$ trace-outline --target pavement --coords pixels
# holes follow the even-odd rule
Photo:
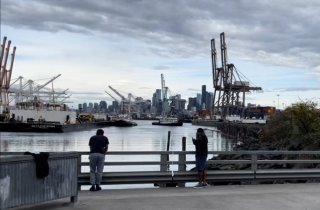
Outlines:
[[[70,198],[61,199],[32,206],[26,206],[18,208],[14,208],[14,210],[22,209],[29,210],[210,210],[303,210],[320,210],[320,183],[310,183],[308,184],[281,184],[259,185],[239,185],[211,186],[207,188],[195,189],[191,187],[179,188],[163,188],[141,189],[122,189],[112,190],[108,189],[96,192],[84,191],[79,192],[78,202],[74,203],[70,203]]]

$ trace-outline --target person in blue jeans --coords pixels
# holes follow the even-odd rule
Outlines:
[[[210,186],[207,184],[206,177],[206,163],[208,152],[208,140],[203,129],[198,127],[196,135],[196,139],[192,138],[193,142],[194,146],[195,144],[196,154],[195,156],[196,160],[196,167],[198,172],[198,176],[199,182],[195,187],[205,187]]]
[[[101,190],[100,184],[101,184],[103,170],[104,166],[105,156],[108,150],[109,141],[107,137],[105,135],[104,137],[104,132],[101,128],[96,131],[96,135],[92,136],[89,141],[90,153],[89,157],[90,163],[90,182],[92,186],[91,185],[90,191],[97,191]]]

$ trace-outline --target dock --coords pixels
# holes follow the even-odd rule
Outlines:
[[[21,208],[16,208],[11,210],[44,210],[87,210],[91,209],[98,210],[136,210],[192,210],[196,209],[207,210],[269,210],[273,209],[284,210],[314,210],[319,209],[320,203],[319,197],[320,193],[320,184],[316,183],[311,183],[307,184],[282,184],[260,185],[239,185],[217,186],[211,186],[207,188],[199,189],[195,189],[191,187],[177,188],[129,189],[122,189],[115,190],[107,189],[96,192],[84,191],[80,191],[78,202],[74,203],[70,203],[69,199],[62,199],[36,205],[28,206]]]

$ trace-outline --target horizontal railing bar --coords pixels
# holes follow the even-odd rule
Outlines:
[[[190,164],[194,164],[197,162],[193,161],[187,161],[183,162],[175,161],[168,161],[164,163],[162,163],[159,161],[140,161],[132,162],[134,161],[124,162],[120,161],[114,162],[107,161],[104,165],[167,165]],[[206,164],[208,165],[209,164],[250,164],[253,162],[250,160],[208,160]],[[90,163],[88,162],[83,162],[82,161],[81,166],[89,166]],[[319,163],[320,161],[320,160],[318,161]]]
[[[250,164],[253,162],[250,160],[207,160],[207,164]]]
[[[297,160],[257,160],[257,164],[265,164],[269,163],[276,164],[274,163],[284,164],[289,163],[287,164],[292,163],[299,163],[303,164],[310,163],[320,163],[320,160],[319,159],[311,160],[303,160],[299,159]]]
[[[306,150],[300,151],[267,151],[258,150],[254,151],[208,151],[208,154],[220,155],[251,155],[255,154],[260,155],[313,155],[320,155],[320,151],[304,151]],[[188,155],[195,154],[195,151],[110,151],[106,154],[109,155],[160,155],[164,154],[173,155],[184,154]],[[25,153],[23,152],[0,152],[0,155],[22,155]],[[88,155],[91,153],[87,152],[84,152],[80,151],[76,152],[82,155]],[[60,152],[52,152],[48,151],[51,153],[62,153]]]
[[[103,164],[105,165],[109,165],[110,167],[110,165],[114,166],[115,165],[120,165],[118,166],[123,165],[161,165],[162,163],[159,161],[148,161],[144,162],[140,161],[136,162],[110,162],[108,161]],[[91,164],[88,162],[83,162],[82,161],[81,166],[88,166]],[[167,163],[163,163],[163,166],[164,165],[168,164]]]
[[[320,163],[320,151],[209,151],[209,156],[227,155],[221,159],[209,159],[206,165],[215,164],[247,164],[251,165],[250,170],[208,170],[207,175],[208,181],[245,181],[287,179],[315,179],[320,178],[320,169],[259,169],[259,165],[266,164],[307,164]],[[158,156],[160,160],[156,160],[140,157],[141,161],[125,161],[121,159],[121,161],[112,161],[106,160],[105,165],[114,166],[155,165],[160,166],[160,170],[154,171],[140,171],[134,172],[130,171],[118,172],[104,172],[102,183],[104,184],[157,183],[197,181],[197,171],[179,171],[182,165],[195,164],[195,161],[186,160],[186,155],[194,155],[195,151],[109,151],[106,156],[128,156],[132,155],[147,156]],[[89,166],[88,159],[80,156],[87,156],[90,154],[87,150],[83,152],[72,152],[78,154],[79,159],[78,166]],[[90,184],[90,174],[86,172],[82,173],[80,169],[78,176],[79,184]],[[25,152],[1,152],[0,155],[23,155]],[[180,166],[172,172],[165,166],[178,165]],[[53,157],[60,152],[50,152],[50,156]],[[273,155],[280,155],[275,161]],[[291,159],[290,156],[296,156],[297,159]],[[235,159],[235,157],[243,157],[243,159]],[[315,159],[308,159],[314,156]],[[152,160],[150,161],[143,161],[145,160]],[[271,160],[268,160],[269,156]],[[130,158],[125,158],[130,160]]]

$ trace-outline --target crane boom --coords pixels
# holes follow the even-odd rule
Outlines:
[[[108,95],[116,101],[119,102],[118,99],[117,99],[109,93],[106,91],[105,91]]]
[[[121,94],[116,90],[110,86],[108,86],[111,90],[117,94],[121,99],[121,100],[126,101],[128,100]]]
[[[62,75],[60,74],[54,77],[44,84],[39,86],[38,85],[35,91],[38,91],[48,85],[48,84],[56,79]]]

